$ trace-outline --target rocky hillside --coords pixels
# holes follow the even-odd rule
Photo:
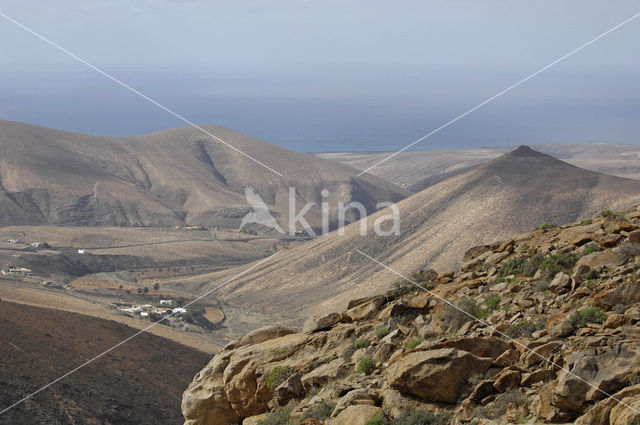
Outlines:
[[[187,425],[263,424],[268,425],[302,424],[313,425],[572,423],[584,425],[637,425],[640,421],[640,288],[636,277],[640,266],[640,209],[635,207],[615,214],[606,210],[596,218],[561,227],[542,225],[539,230],[489,245],[474,246],[466,251],[461,272],[422,270],[412,275],[415,284],[402,280],[389,292],[350,301],[347,311],[309,318],[301,332],[279,326],[259,329],[228,345],[198,374],[183,395],[182,410]]]

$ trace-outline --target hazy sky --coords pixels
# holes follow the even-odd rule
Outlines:
[[[300,151],[361,150],[395,150],[405,145],[640,11],[640,1],[502,1],[456,0],[387,2],[368,0],[315,1],[83,0],[39,1],[2,0],[1,11],[193,121],[222,125]],[[415,148],[469,147],[552,142],[603,142],[636,144],[640,142],[640,17],[487,106],[447,128]],[[0,17],[0,118],[101,135],[131,135],[185,125],[181,122]]]

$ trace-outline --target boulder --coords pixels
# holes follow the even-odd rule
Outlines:
[[[472,337],[470,338],[462,338],[453,340],[449,340],[431,345],[426,349],[453,348],[469,352],[480,357],[489,357],[495,360],[498,358],[505,352],[511,348],[511,344],[503,338],[497,337],[479,338],[481,337]]]
[[[552,341],[545,344],[535,348],[531,351],[526,351],[523,355],[524,357],[523,362],[525,367],[530,367],[534,365],[542,362],[546,364],[548,359],[552,356],[554,352],[563,346],[563,342],[559,341]]]
[[[378,313],[381,306],[386,302],[386,298],[383,296],[378,296],[368,301],[349,309],[343,314],[350,319],[355,322],[361,320],[369,319],[375,317]]]
[[[377,390],[369,389],[361,389],[363,388],[350,391],[342,397],[335,407],[333,412],[330,418],[334,418],[336,417],[357,400],[370,400],[374,402],[373,405],[380,400],[380,395]]]
[[[549,285],[548,289],[552,292],[558,294],[567,293],[571,286],[571,277],[565,273],[559,272],[555,276],[551,283]]]
[[[590,410],[575,421],[575,425],[625,425],[632,424],[634,420],[640,420],[640,414],[635,411],[640,411],[640,385],[636,385],[624,389],[616,393],[611,397],[599,402],[594,406]]]
[[[640,347],[636,344],[621,344],[613,347],[601,354],[594,354],[592,349],[582,353],[576,353],[573,358],[566,360],[573,363],[569,373],[563,370],[559,376],[558,383],[554,393],[554,404],[561,409],[572,411],[581,411],[587,402],[599,400],[607,396],[602,392],[611,394],[619,390],[628,384],[627,376],[636,371],[640,362]]]
[[[467,262],[473,259],[490,250],[490,246],[486,245],[478,245],[480,246],[475,246],[471,248],[466,251],[465,252],[463,256],[463,262]]]
[[[615,305],[620,304],[628,307],[640,301],[640,284],[636,283],[629,283],[618,286],[614,289],[601,292],[594,296],[594,302],[597,306],[606,310],[611,310]]]
[[[640,243],[640,230],[635,230],[631,232],[629,232],[628,237],[628,242],[633,243]]]
[[[361,404],[357,405],[352,405],[343,410],[337,417],[327,422],[328,425],[363,425],[378,412],[379,408],[368,405]]]
[[[211,361],[194,379],[184,393],[182,401],[182,412],[188,425],[229,425],[238,423],[242,418],[258,415],[266,411],[267,404],[273,394],[266,388],[266,374],[279,362],[292,356],[308,343],[309,337],[301,333],[295,333],[231,350],[222,352],[214,357]]]
[[[277,387],[274,391],[273,397],[272,401],[275,406],[282,406],[286,405],[289,401],[300,396],[303,392],[303,388],[301,380],[302,374],[300,373],[294,373],[284,382]]]
[[[328,329],[340,322],[341,318],[341,314],[337,313],[330,313],[326,315],[318,317],[314,316],[310,317],[303,325],[303,332],[308,334],[319,331]]]
[[[483,262],[488,265],[494,265],[499,263],[510,255],[511,253],[507,251],[502,251],[504,252],[498,252],[491,255],[487,257],[487,259]]]
[[[551,317],[547,322],[545,328],[547,331],[549,336],[553,338],[562,338],[570,335],[574,330],[573,326],[567,316],[562,314],[558,314]]]
[[[493,385],[495,389],[499,392],[503,392],[510,388],[519,387],[521,380],[521,372],[514,370],[505,370],[500,372],[497,376],[493,378]]]
[[[320,387],[330,381],[339,378],[346,371],[344,367],[346,363],[344,359],[338,358],[326,364],[323,364],[301,378],[302,385],[306,391],[313,387]]]
[[[257,344],[262,342],[281,337],[287,335],[292,334],[297,332],[290,328],[282,326],[267,326],[248,333],[239,340],[237,344],[237,347],[253,344]]]
[[[577,262],[576,266],[585,265],[591,269],[595,269],[602,266],[608,266],[615,265],[619,264],[619,261],[615,254],[610,250],[595,252],[582,257]]]
[[[390,364],[386,372],[389,383],[392,388],[404,393],[408,393],[419,397],[426,401],[434,402],[455,403],[467,385],[470,377],[477,374],[484,374],[493,363],[493,359],[488,357],[480,357],[465,351],[447,348],[419,351],[411,351],[401,356]]]

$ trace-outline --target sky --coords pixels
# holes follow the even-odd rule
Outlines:
[[[2,0],[1,12],[193,122],[224,126],[298,151],[390,151],[399,149],[639,12],[639,1],[483,0],[406,1],[395,3],[372,0],[277,1],[123,0],[75,0],[47,1]],[[640,55],[637,46],[640,35],[640,17],[419,144],[416,150],[547,143],[640,143]],[[186,125],[183,121],[153,105],[0,16],[0,118],[72,131],[111,136],[133,135]]]

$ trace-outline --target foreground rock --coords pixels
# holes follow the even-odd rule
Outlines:
[[[640,211],[635,209],[563,228],[546,228],[505,241],[475,247],[465,252],[465,265],[460,273],[439,273],[426,269],[413,275],[429,292],[402,285],[386,294],[351,301],[346,311],[308,319],[301,333],[281,326],[260,329],[225,347],[195,378],[184,394],[182,408],[187,425],[267,424],[286,419],[291,425],[363,425],[375,415],[377,423],[422,423],[455,424],[568,423],[606,425],[635,425],[640,422],[640,288],[636,277],[640,272],[640,245],[636,228],[640,223]]]

